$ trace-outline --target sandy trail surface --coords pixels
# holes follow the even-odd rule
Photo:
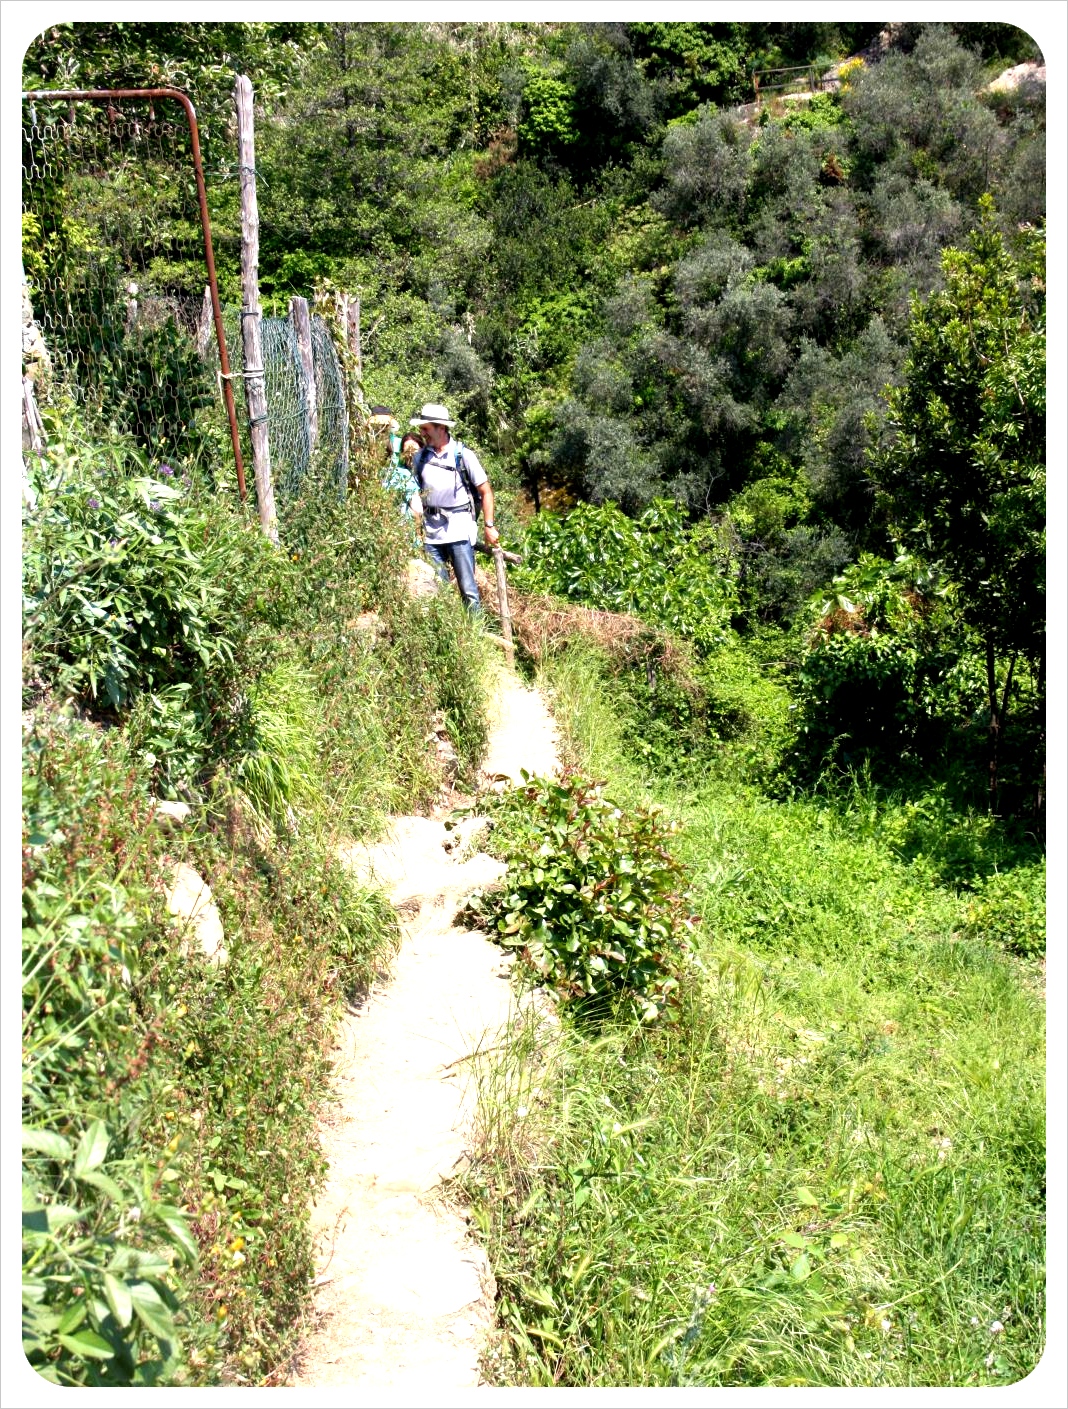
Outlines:
[[[504,867],[446,828],[441,817],[396,817],[385,842],[345,847],[345,858],[362,877],[372,878],[386,890],[402,918],[403,940],[390,975],[340,1025],[335,1056],[334,1095],[321,1136],[331,1172],[313,1213],[317,1268],[315,1313],[289,1384],[310,1389],[380,1388],[432,1403],[480,1383],[479,1364],[493,1318],[494,1280],[485,1253],[471,1235],[465,1210],[447,1202],[438,1185],[461,1167],[466,1156],[474,1099],[468,1057],[493,1045],[514,1011],[506,956],[483,936],[452,924],[459,901],[473,888],[498,878]],[[490,749],[482,771],[487,779],[556,771],[556,735],[544,698],[501,667],[495,692]]]

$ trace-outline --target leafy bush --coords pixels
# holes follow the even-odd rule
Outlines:
[[[496,811],[506,819],[507,838],[504,845],[510,864],[500,891],[474,898],[474,913],[489,922],[499,943],[516,951],[539,978],[586,1011],[599,1012],[619,1007],[632,1007],[644,1021],[653,1020],[676,1001],[686,919],[680,887],[684,870],[665,847],[673,828],[658,812],[640,808],[627,815],[602,793],[602,786],[578,775],[562,783],[523,775],[522,785],[503,797]]]
[[[198,1250],[186,1217],[175,1205],[156,1198],[160,1169],[147,1159],[108,1162],[110,1134],[103,1120],[90,1121],[76,1145],[53,1129],[23,1125],[23,1344],[28,1360],[42,1378],[58,1384],[113,1386],[171,1383],[181,1364],[180,1335],[175,1321],[178,1304],[171,1281],[176,1261],[195,1264]]]
[[[118,436],[103,447],[86,442],[76,424],[57,428],[45,458],[35,466],[37,501],[24,526],[24,635],[38,679],[60,694],[73,694],[93,715],[132,724],[131,740],[155,775],[157,786],[168,794],[195,781],[211,760],[233,749],[243,728],[243,694],[273,653],[269,631],[285,621],[285,594],[278,589],[288,567],[257,529],[166,464],[155,465]]]
[[[941,757],[950,743],[958,752],[971,744],[970,726],[982,715],[981,683],[974,670],[974,640],[960,623],[952,594],[941,584],[936,573],[905,553],[892,563],[864,553],[861,558],[808,603],[814,625],[796,679],[798,735],[793,760],[803,773],[829,766],[858,767],[867,759],[885,775],[900,773],[902,766]]]
[[[190,518],[170,467],[108,485],[79,473],[80,465],[69,461],[42,487],[38,510],[31,519],[27,545],[26,592],[29,604],[28,631],[38,662],[62,672],[69,687],[117,710],[129,705],[136,694],[184,678],[195,660],[202,668],[225,667],[233,661],[233,644],[211,628],[224,588],[195,572],[199,565],[189,543]]]

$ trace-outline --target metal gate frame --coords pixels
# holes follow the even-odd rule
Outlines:
[[[232,441],[240,499],[245,502],[246,492],[244,469],[232,382],[232,374],[227,351],[215,266],[196,114],[189,97],[181,91],[173,88],[147,88],[112,90],[41,90],[23,91],[23,101],[93,100],[100,101],[119,99],[166,99],[180,103],[185,113],[191,137],[193,161],[204,246],[204,254],[220,360],[221,381]]]

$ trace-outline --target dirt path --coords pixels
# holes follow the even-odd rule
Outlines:
[[[384,886],[402,916],[403,942],[389,980],[341,1024],[335,1070],[336,1103],[322,1136],[331,1174],[313,1214],[318,1286],[314,1323],[289,1384],[306,1388],[374,1387],[436,1396],[479,1384],[479,1360],[493,1316],[494,1282],[484,1251],[470,1236],[463,1210],[447,1204],[436,1186],[462,1163],[473,1099],[464,1058],[492,1043],[512,1010],[507,958],[483,936],[451,925],[459,898],[502,873],[501,864],[482,854],[466,856],[439,818],[401,817],[384,843],[347,849],[349,863]],[[485,775],[517,778],[521,767],[535,774],[555,771],[556,755],[553,725],[543,699],[501,668]]]

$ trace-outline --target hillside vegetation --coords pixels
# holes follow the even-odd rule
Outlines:
[[[283,1383],[311,1289],[308,1205],[324,1173],[316,1139],[334,1015],[388,965],[397,920],[335,860],[338,840],[374,836],[388,813],[430,807],[447,781],[471,790],[486,742],[485,637],[451,594],[413,601],[404,583],[411,545],[379,478],[365,407],[446,400],[492,475],[503,542],[523,558],[510,575],[520,668],[548,690],[566,742],[563,774],[484,802],[508,877],[469,909],[551,994],[559,1022],[529,1019],[482,1085],[479,1153],[463,1180],[500,1287],[488,1376],[517,1385],[998,1385],[1028,1374],[1044,1348],[1045,81],[991,89],[1003,68],[1042,56],[1012,25],[371,23],[51,25],[25,55],[26,86],[176,84],[198,106],[223,300],[241,302],[232,81],[247,72],[256,90],[262,302],[274,314],[299,294],[328,311],[342,289],[362,299],[362,384],[348,371],[353,426],[347,489],[321,467],[280,493],[277,548],[238,499],[211,377],[177,323],[126,334],[128,271],[108,264],[113,296],[95,329],[63,323],[64,283],[100,237],[59,176],[35,177],[56,233],[24,216],[24,266],[35,311],[70,340],[69,365],[92,369],[105,321],[121,345],[88,386],[40,378],[46,448],[25,456],[23,697],[24,1333],[30,1364],[49,1380],[75,1385]],[[177,146],[105,216],[152,233],[151,287],[199,309],[205,275],[184,251],[182,154]],[[226,942],[214,959],[178,932],[164,890],[183,863],[212,887]],[[810,95],[754,98],[752,73],[789,66],[836,77]],[[458,757],[449,780],[433,745],[445,734]],[[177,825],[160,801],[191,805]]]

